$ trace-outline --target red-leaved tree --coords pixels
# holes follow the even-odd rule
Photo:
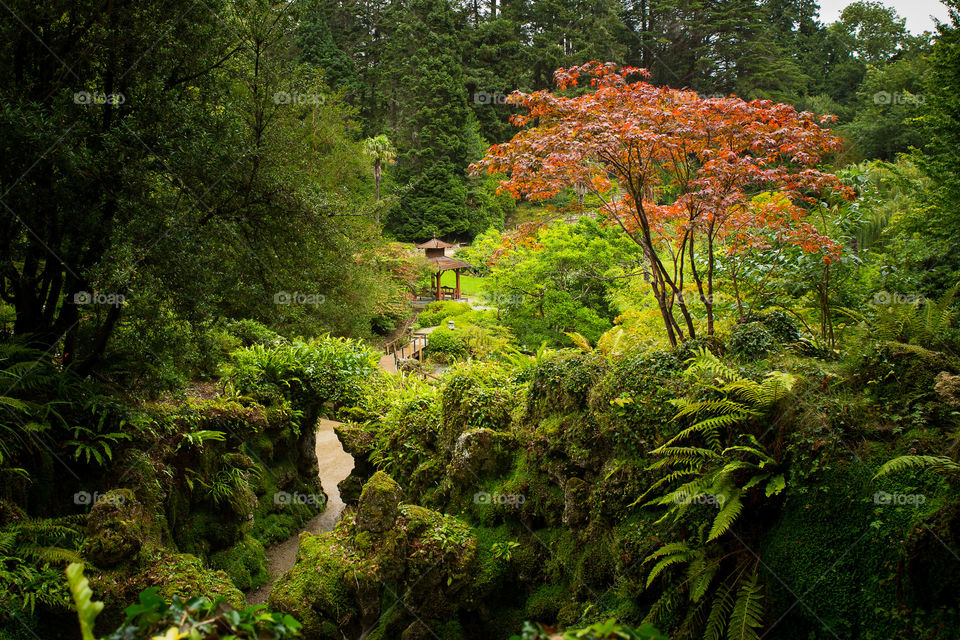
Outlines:
[[[507,143],[492,146],[483,159],[471,166],[471,173],[507,174],[499,188],[535,201],[551,198],[567,187],[599,196],[603,209],[643,251],[650,272],[645,275],[657,301],[671,345],[697,336],[694,320],[684,290],[692,285],[705,309],[708,335],[713,333],[716,260],[753,248],[760,228],[767,244],[772,232],[779,242],[796,244],[811,252],[821,252],[825,261],[835,260],[838,245],[805,221],[811,207],[829,190],[850,198],[851,192],[833,175],[817,169],[825,156],[841,147],[841,140],[819,125],[830,119],[767,100],[744,101],[737,98],[701,98],[694,92],[654,86],[641,80],[627,81],[632,76],[645,76],[644,70],[594,62],[554,72],[559,91],[575,88],[586,78],[594,89],[573,98],[544,91],[512,94],[508,100],[526,111],[513,117],[513,124],[524,128]],[[752,197],[770,191],[783,195],[762,207],[752,206]]]

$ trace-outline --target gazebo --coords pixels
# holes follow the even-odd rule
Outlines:
[[[443,300],[445,295],[454,299],[459,299],[461,295],[460,282],[460,270],[472,268],[471,264],[446,256],[445,251],[455,245],[441,241],[435,237],[428,241],[417,245],[417,249],[424,249],[427,261],[434,265],[434,272],[432,287],[435,292],[437,300]],[[456,283],[454,288],[442,286],[441,281],[443,272],[453,270],[456,275]]]

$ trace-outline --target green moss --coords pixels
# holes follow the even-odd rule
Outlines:
[[[364,487],[360,497],[357,515],[357,522],[360,530],[378,533],[386,531],[394,525],[403,493],[401,487],[387,474],[381,471],[373,475]]]
[[[346,584],[345,574],[351,565],[350,553],[334,535],[315,536],[305,533],[300,536],[297,564],[277,581],[269,597],[269,606],[274,610],[290,614],[303,624],[302,634],[307,638],[328,639],[339,639],[337,628],[346,624],[359,614]]]
[[[551,625],[556,622],[560,611],[570,600],[569,592],[565,584],[559,583],[543,584],[528,597],[524,608],[524,617],[529,620]]]
[[[269,580],[263,544],[257,539],[247,536],[239,543],[230,549],[216,553],[210,559],[211,568],[225,571],[235,586],[245,592],[263,585]]]
[[[131,577],[126,574],[109,573],[93,574],[91,580],[95,594],[105,593],[105,600],[122,603],[134,601],[138,592],[148,587],[158,587],[159,594],[168,600],[175,595],[185,599],[196,596],[202,596],[214,601],[222,599],[232,606],[238,608],[244,606],[245,599],[242,593],[234,586],[225,572],[212,570],[205,566],[201,559],[189,554],[179,554],[160,548],[152,561]]]

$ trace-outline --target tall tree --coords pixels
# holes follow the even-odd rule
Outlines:
[[[388,213],[387,228],[399,238],[409,240],[423,239],[433,234],[446,236],[465,233],[467,229],[465,172],[471,138],[477,137],[467,102],[460,53],[460,40],[453,13],[447,0],[407,0],[393,4],[390,10],[393,31],[388,34],[387,63],[394,72],[390,95],[395,115],[394,124],[398,150],[397,180],[406,185],[397,205]]]
[[[378,202],[381,198],[380,188],[384,167],[394,161],[396,155],[396,151],[392,143],[386,135],[381,134],[375,137],[364,140],[364,153],[372,167],[375,184],[375,197]]]
[[[4,21],[0,49],[0,89],[5,98],[0,117],[0,145],[6,158],[0,171],[0,297],[16,309],[15,331],[89,369],[99,362],[116,328],[139,309],[161,308],[194,319],[241,309],[284,316],[272,301],[292,266],[333,301],[336,283],[344,280],[319,256],[344,252],[331,241],[352,233],[347,203],[359,171],[359,155],[341,110],[326,101],[324,89],[293,60],[294,8],[286,3],[222,2],[215,8],[172,0],[148,5],[59,2],[38,7],[24,1],[9,7],[25,22]]]

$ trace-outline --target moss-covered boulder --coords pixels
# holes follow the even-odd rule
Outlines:
[[[413,505],[401,505],[394,516],[392,527],[378,533],[359,527],[359,514],[346,516],[333,532],[317,536],[302,533],[296,565],[276,582],[269,600],[271,608],[292,615],[304,624],[303,637],[322,639],[348,637],[414,637],[418,630],[414,623],[420,621],[430,628],[457,618],[466,611],[473,611],[484,601],[494,584],[491,572],[478,552],[476,538],[468,526],[451,516]],[[376,474],[364,489],[364,496],[374,489],[392,492],[399,488],[384,474]],[[380,615],[385,606],[388,615]]]
[[[270,579],[266,564],[265,550],[262,542],[247,535],[243,540],[231,548],[214,554],[210,558],[210,566],[214,569],[223,571],[228,575],[235,586],[245,592],[263,585]]]
[[[400,503],[403,497],[402,488],[387,474],[383,472],[377,472],[365,485],[361,494],[357,514],[357,523],[360,530],[375,533],[380,533],[392,528],[396,520]]]
[[[321,640],[341,638],[340,629],[346,629],[359,621],[360,609],[351,596],[347,578],[359,561],[350,547],[339,537],[332,535],[314,536],[304,532],[300,537],[296,565],[276,582],[267,602],[271,608],[291,615],[304,625],[302,632],[305,637]]]
[[[143,547],[150,546],[150,533],[153,528],[149,522],[153,517],[134,496],[133,491],[126,489],[114,489],[101,496],[92,507],[86,519],[86,538],[83,548],[83,554],[94,564],[101,567],[111,567],[123,562],[135,559]]]
[[[447,476],[452,484],[475,483],[477,479],[503,471],[509,467],[512,457],[513,438],[508,434],[499,433],[489,429],[475,429],[464,432],[457,439],[447,469]]]
[[[98,637],[112,631],[123,620],[123,610],[132,602],[136,602],[141,591],[156,586],[159,595],[168,601],[175,595],[185,599],[202,596],[212,601],[222,600],[232,607],[241,609],[245,604],[245,596],[232,582],[225,572],[212,570],[199,558],[190,554],[179,554],[163,546],[152,551],[149,558],[141,554],[142,565],[121,564],[115,569],[111,568],[89,573],[91,588],[106,605],[97,622]]]
[[[369,458],[374,450],[374,440],[372,431],[355,424],[345,423],[336,426],[334,430],[345,452],[351,455],[354,460],[354,466],[349,476],[337,484],[341,499],[346,504],[357,504],[363,487],[367,480],[377,471]]]

